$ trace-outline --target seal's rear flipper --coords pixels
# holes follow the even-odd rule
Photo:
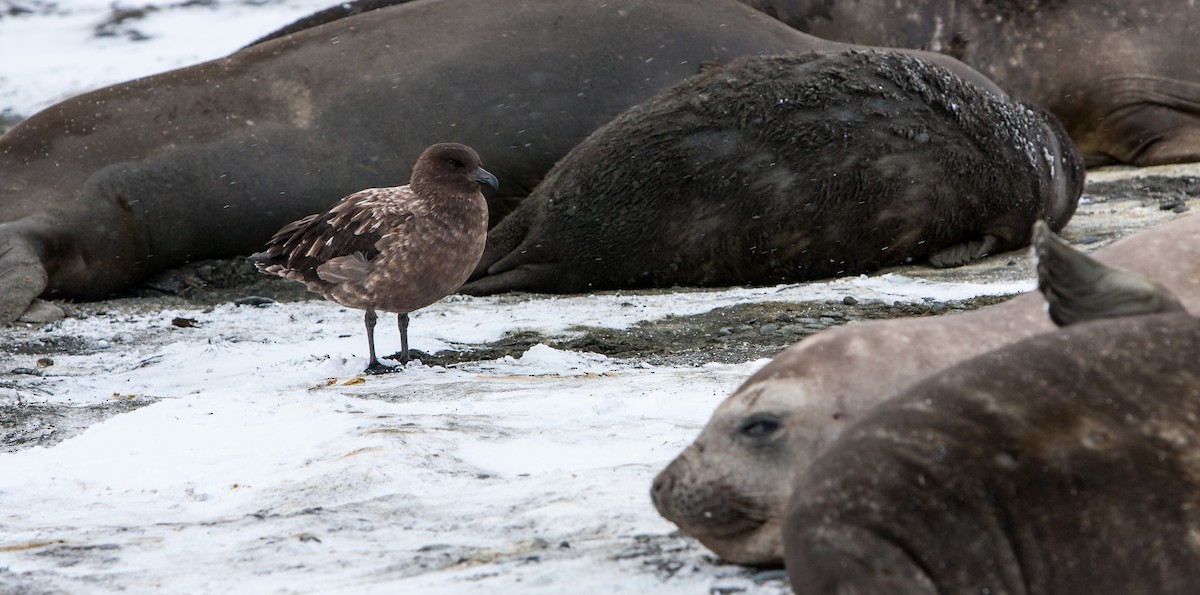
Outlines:
[[[556,283],[560,278],[560,267],[549,263],[523,264],[495,274],[489,274],[466,283],[458,289],[458,293],[470,295],[485,295],[513,291],[523,291],[540,292],[555,291]]]
[[[1086,91],[1111,99],[1100,104],[1105,110],[1088,115],[1091,119],[1106,124],[1098,131],[1090,134],[1103,154],[1085,156],[1088,166],[1103,164],[1105,157],[1112,157],[1118,162],[1144,166],[1192,162],[1200,160],[1200,82],[1139,74],[1110,77],[1096,82],[1095,87]]]
[[[963,266],[990,254],[1000,245],[996,237],[985,234],[982,239],[966,242],[945,248],[935,253],[929,257],[929,264],[937,268],[949,268]]]
[[[1173,312],[1186,312],[1179,301],[1166,289],[1144,278],[1129,272],[1107,266],[1073,249],[1055,235],[1042,220],[1034,224],[1032,247],[1038,278],[1038,287],[1047,301],[1047,310],[1052,320],[1060,327],[1096,319]]]
[[[6,325],[18,319],[45,290],[48,284],[48,276],[37,252],[29,242],[10,228],[0,224],[0,325]]]
[[[535,209],[527,207],[518,209],[504,218],[496,225],[489,230],[484,251],[478,264],[467,281],[473,281],[489,275],[489,269],[506,258],[511,259],[512,252],[522,245],[529,233],[531,222],[535,216]]]

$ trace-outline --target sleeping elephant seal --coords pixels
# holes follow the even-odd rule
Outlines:
[[[1120,297],[1130,286],[1095,288],[1079,324],[1034,337],[956,365],[882,404],[846,430],[798,478],[783,529],[785,562],[795,593],[910,593],[1073,594],[1086,592],[1177,594],[1194,593],[1200,578],[1200,320],[1182,312],[1100,319],[1096,304],[1111,298],[1122,304],[1152,302],[1143,296]],[[1057,292],[1060,300],[1090,292],[1076,283]]]
[[[1017,100],[1037,103],[1055,114],[1063,123],[1090,166],[1114,162],[1149,165],[1200,160],[1200,65],[1195,58],[1195,39],[1200,26],[1200,13],[1193,0],[1152,0],[1134,3],[1116,0],[920,0],[900,3],[888,0],[742,0],[803,31],[822,38],[864,45],[928,49],[951,55],[987,75]]]
[[[719,405],[697,438],[654,481],[652,492],[658,511],[724,559],[742,564],[775,565],[782,563],[781,524],[794,479],[848,425],[881,402],[921,380],[966,359],[1054,329],[1045,312],[1046,302],[1036,291],[1003,303],[962,314],[850,324],[818,333],[784,351],[747,380]],[[1200,312],[1200,216],[1187,216],[1122,239],[1093,253],[1096,260],[1142,275],[1168,288],[1189,311]]]
[[[598,127],[661,90],[694,74],[705,60],[725,61],[744,55],[845,46],[815,39],[738,3],[719,0],[631,0],[552,2],[509,0],[440,0],[403,4],[343,18],[253,46],[219,60],[109,87],[59,103],[23,121],[0,139],[0,325],[16,318],[36,296],[96,299],[125,289],[154,272],[195,259],[229,257],[253,253],[277,228],[365,187],[402,183],[425,146],[452,141],[474,146],[503,184],[502,195],[490,197],[494,221],[538,183],[553,164]]]
[[[938,266],[951,266],[1027,244],[1032,221],[1045,218],[1058,230],[1073,215],[1083,184],[1082,161],[1056,120],[1041,110],[1009,102],[920,59],[894,52],[846,50],[798,55],[745,58],[693,77],[619,116],[570,152],[523,203],[494,229],[474,277],[461,291],[476,294],[513,290],[566,293],[608,288],[772,284],[863,273],[886,266],[928,259]]]

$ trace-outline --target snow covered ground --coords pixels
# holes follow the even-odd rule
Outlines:
[[[79,316],[45,326],[0,328],[0,386],[0,405],[5,412],[44,411],[1,442],[0,485],[0,592],[647,593],[778,593],[788,591],[783,579],[721,562],[656,515],[647,496],[651,478],[693,438],[717,403],[766,360],[667,366],[537,345],[520,355],[444,366],[416,364],[390,377],[360,377],[366,354],[360,313],[320,301],[273,304],[262,308],[229,304],[177,308],[122,300],[78,307]],[[328,0],[166,2],[96,38],[95,29],[114,14],[110,0],[0,0],[0,112],[27,115],[66,96],[99,86],[218,56],[328,4]],[[850,295],[862,303],[926,303],[1014,293],[1033,287],[1022,255],[1001,255],[973,268],[940,273],[917,267],[874,276],[768,288],[677,292],[616,292],[590,296],[451,297],[413,316],[412,346],[431,353],[443,349],[469,350],[522,330],[557,338],[581,333],[581,327],[620,329],[669,316],[700,315],[715,308],[755,302],[838,303]],[[1067,236],[1091,243],[1174,216],[1153,200],[1137,196],[1090,198]],[[83,411],[98,412],[62,442],[52,437]],[[380,324],[379,341],[384,354],[399,345],[394,324]],[[1156,170],[1179,179],[1197,175],[1196,168]],[[1118,180],[1129,175],[1118,171],[1095,179]]]
[[[412,364],[402,373],[385,377],[360,377],[365,355],[360,313],[321,300],[252,306],[164,307],[154,300],[125,299],[76,306],[77,317],[47,325],[3,329],[0,338],[15,353],[0,353],[0,410],[9,416],[38,411],[11,435],[19,442],[0,457],[0,592],[84,592],[681,593],[783,593],[787,584],[717,560],[654,513],[647,494],[651,477],[693,438],[717,403],[766,360],[669,366],[536,346],[520,355],[444,366]],[[849,295],[864,303],[922,303],[1029,288],[1029,278],[983,283],[925,279],[896,273],[781,287],[681,292],[615,292],[592,296],[454,296],[415,314],[411,330],[415,348],[470,350],[519,330],[557,338],[582,332],[581,327],[627,329],[639,323],[753,302],[838,304]],[[100,409],[85,431],[56,443],[77,411]],[[379,343],[387,354],[399,341],[393,324],[380,325]],[[1022,274],[1000,256],[963,277],[1001,269]]]
[[[148,75],[224,56],[275,30],[309,14],[337,3],[331,0],[0,0],[0,114],[27,116],[65,98],[106,85]]]
[[[70,344],[72,348],[0,357],[0,405],[84,407],[126,402],[136,405],[60,443],[0,453],[0,525],[0,590],[219,592],[609,593],[781,592],[783,582],[754,583],[751,570],[721,564],[655,514],[647,494],[651,477],[693,438],[716,403],[763,362],[665,367],[536,345],[520,356],[441,367],[416,364],[391,377],[359,377],[365,361],[360,313],[325,302],[157,310],[132,306],[126,301],[83,307],[87,315],[38,328],[14,327],[3,332],[9,344]],[[864,301],[911,301],[1025,289],[1028,281],[984,285],[932,283],[894,275],[771,288],[575,297],[453,297],[416,314],[411,328],[413,345],[430,352],[488,342],[519,329],[560,337],[579,325],[620,329],[647,320],[758,300],[818,301],[853,295]],[[380,325],[380,345],[395,348],[399,336],[392,325]],[[19,434],[56,429],[36,420]],[[175,319],[196,320],[195,326],[178,327]]]

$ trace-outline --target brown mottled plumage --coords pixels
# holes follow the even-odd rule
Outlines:
[[[373,334],[378,310],[397,312],[402,344],[400,364],[409,361],[407,334],[408,313],[429,305],[454,291],[465,281],[481,256],[487,233],[488,210],[478,184],[498,185],[496,178],[480,166],[480,159],[474,150],[461,144],[443,143],[426,148],[414,166],[410,184],[398,187],[365,189],[344,198],[324,212],[314,214],[284,226],[269,240],[267,250],[250,256],[259,270],[304,283],[308,289],[342,305],[364,310],[370,357],[368,374],[395,370],[377,361]]]

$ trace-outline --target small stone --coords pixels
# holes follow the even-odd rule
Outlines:
[[[842,303],[845,305],[856,305],[858,302],[858,300],[852,296],[847,296],[843,298]]]
[[[759,333],[764,336],[769,335],[773,333],[779,329],[779,325],[771,323],[762,325],[759,329]]]
[[[35,299],[26,310],[17,320],[24,323],[41,324],[61,320],[66,317],[64,310],[60,307],[50,302],[39,299]]]
[[[259,307],[264,307],[264,306],[277,303],[274,299],[262,296],[248,296],[234,301],[235,305],[241,306],[245,305]]]
[[[721,586],[711,586],[709,592],[712,595],[731,595],[737,593],[743,593],[746,591],[746,587],[736,586]]]
[[[760,585],[770,582],[788,582],[787,570],[767,570],[755,574],[750,578],[755,584]]]

